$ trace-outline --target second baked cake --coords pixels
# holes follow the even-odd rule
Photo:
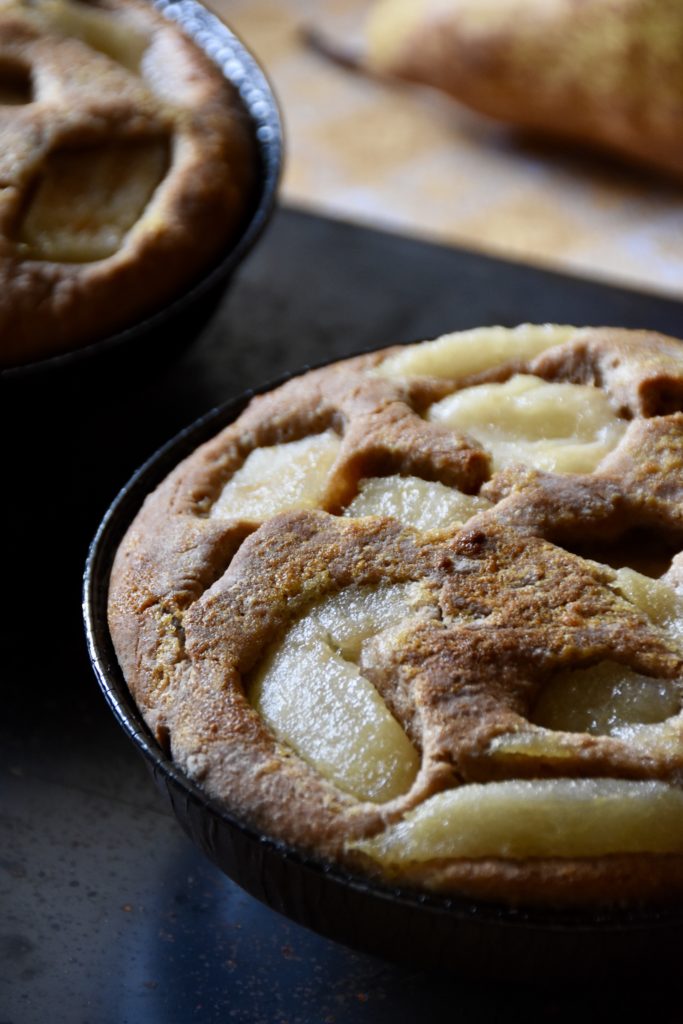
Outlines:
[[[153,313],[190,286],[234,243],[252,209],[256,156],[247,118],[235,91],[221,71],[181,29],[143,0],[5,0],[0,6],[0,116],[4,141],[0,158],[0,366],[23,365],[104,338]]]

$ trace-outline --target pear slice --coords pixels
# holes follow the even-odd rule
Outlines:
[[[567,342],[577,330],[570,326],[524,324],[511,329],[498,326],[486,327],[444,335],[432,341],[406,346],[383,361],[375,371],[379,376],[394,377],[427,376],[442,379],[456,379],[476,374],[510,361],[528,360],[549,348]]]
[[[211,510],[211,516],[222,519],[237,518],[260,521],[277,514],[291,510],[314,508],[320,505],[330,471],[340,447],[340,439],[331,429],[299,440],[256,449],[249,454],[242,466],[228,481]]]
[[[681,689],[673,681],[646,677],[623,666],[610,662],[602,662],[590,668],[570,670],[557,674],[544,689],[531,717],[535,724],[554,730],[635,738],[635,727],[660,724],[681,711]]]
[[[81,2],[75,3],[67,0],[34,0],[37,12],[41,19],[48,22],[51,30],[83,41],[90,48],[98,51],[131,71],[138,71],[143,54],[149,42],[149,36],[140,29],[132,25],[130,17],[123,22],[114,15],[93,5]]]
[[[429,482],[416,477],[392,475],[384,478],[371,478],[361,481],[358,494],[344,511],[344,516],[355,517],[378,515],[395,517],[402,523],[420,530],[438,529],[463,523],[480,511],[490,507],[491,503],[484,498],[466,494],[437,482]]]
[[[666,581],[649,577],[640,573],[629,567],[623,567],[615,571],[615,579],[611,586],[630,602],[635,605],[649,617],[651,621],[665,630],[673,646],[683,654],[683,594]]]
[[[409,790],[420,767],[418,754],[372,684],[362,676],[357,664],[365,640],[390,626],[400,622],[413,612],[416,586],[408,585],[383,585],[376,588],[349,588],[324,600],[288,630],[287,634],[270,652],[255,673],[248,688],[250,700],[278,738],[292,748],[334,784],[362,800],[385,802]]]
[[[372,839],[349,844],[349,848],[360,850],[388,867],[441,858],[472,858],[493,857],[519,859],[538,857],[580,857],[608,855],[612,853],[683,853],[683,792],[659,781],[631,781],[608,779],[551,779],[472,784],[437,794],[406,815],[404,820]]]
[[[628,424],[615,415],[604,393],[595,387],[566,383],[550,383],[532,375],[517,374],[504,383],[483,384],[457,391],[431,406],[427,415],[428,419],[463,432],[479,441],[492,455],[494,471],[518,462],[548,472],[567,473],[590,473],[619,442]]]
[[[623,665],[605,661],[585,669],[568,669],[555,675],[542,691],[531,716],[533,723],[550,730],[615,736],[634,743],[657,744],[669,742],[674,746],[681,741],[681,724],[678,718],[683,704],[683,681],[647,677]],[[683,636],[683,598],[666,582],[649,578],[628,568],[613,571],[604,566],[606,572],[613,572],[614,579],[611,586],[634,604],[665,632],[674,648],[681,649]],[[506,741],[501,738],[501,747],[510,751],[516,743],[515,736]],[[544,741],[531,739],[531,743]]]
[[[104,146],[56,150],[47,157],[19,227],[18,241],[24,258],[67,263],[86,263],[110,257],[120,249],[127,233],[138,221],[167,171],[169,159],[167,140],[160,138],[136,142],[112,142]]]

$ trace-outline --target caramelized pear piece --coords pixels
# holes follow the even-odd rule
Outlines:
[[[231,478],[223,489],[211,512],[212,517],[261,520],[273,515],[294,509],[313,508],[319,504],[332,466],[339,450],[339,438],[331,429],[319,434],[303,438],[299,440],[256,449],[250,453],[243,465]]]
[[[404,820],[372,839],[350,844],[387,866],[448,857],[502,857],[506,858],[602,856],[617,852],[652,852],[671,853],[683,851],[683,792],[662,782],[607,779],[554,779],[550,780],[512,780],[484,785],[474,784],[438,793],[407,814]]]
[[[288,743],[301,756],[341,788],[362,799],[384,802],[409,790],[420,766],[418,754],[374,687],[363,676],[357,665],[364,641],[385,628],[403,620],[410,609],[411,587],[394,585],[368,589],[349,588],[321,602],[288,631],[284,639],[273,647],[250,683],[250,699],[281,741]]]
[[[70,263],[82,263],[105,259],[118,251],[127,232],[135,225],[168,169],[168,140],[160,138],[137,143],[115,141],[106,146],[57,150],[47,158],[20,226],[19,240],[24,256],[31,259]]]
[[[375,372],[380,376],[395,378],[423,376],[455,380],[489,370],[500,364],[531,359],[549,348],[568,342],[577,329],[572,326],[523,324],[513,328],[495,326],[479,328],[447,334],[433,340],[406,346],[390,354],[379,366]]]
[[[458,391],[435,404],[428,411],[428,419],[461,431],[474,438],[492,454],[494,470],[517,464],[529,465],[548,472],[569,473],[590,473],[618,443],[626,428],[626,422],[615,415],[604,392],[594,387],[564,382],[546,382],[530,374],[517,374],[504,383],[484,384]]]
[[[485,498],[466,494],[437,482],[423,480],[417,477],[393,475],[385,478],[369,478],[361,481],[359,493],[344,511],[345,516],[356,517],[376,515],[391,516],[403,523],[420,530],[438,529],[465,522],[479,511],[491,506]]]

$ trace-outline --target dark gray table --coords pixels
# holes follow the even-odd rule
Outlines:
[[[0,1024],[221,1021],[275,1024],[415,1021],[447,1017],[472,1023],[506,1019],[585,1020],[656,1013],[660,1023],[682,1019],[660,986],[650,989],[631,976],[617,991],[575,989],[487,984],[401,967],[355,953],[305,931],[254,902],[202,858],[169,815],[136,753],[116,727],[97,689],[85,654],[80,616],[80,577],[88,543],[108,503],[133,471],[155,448],[204,411],[248,387],[300,366],[367,348],[485,323],[512,324],[526,320],[640,326],[683,335],[682,306],[672,301],[622,291],[285,210],[278,214],[263,241],[241,270],[212,325],[183,357],[143,381],[134,375],[69,392],[58,380],[36,397],[31,390],[4,394],[4,531],[3,696],[0,723]]]

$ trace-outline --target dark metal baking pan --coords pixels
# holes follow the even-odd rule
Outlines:
[[[188,454],[239,415],[254,392],[250,392],[208,413],[157,452],[132,478],[110,507],[90,548],[85,574],[83,605],[90,658],[103,694],[119,724],[144,757],[185,831],[217,866],[253,896],[299,923],[354,948],[417,966],[440,966],[471,977],[532,982],[559,980],[597,980],[637,971],[639,978],[669,979],[678,968],[680,943],[683,936],[683,908],[647,908],[556,911],[518,908],[388,889],[319,862],[258,834],[221,808],[185,777],[153,739],[132,699],[116,659],[107,624],[107,596],[110,571],[117,547],[147,494]]]

